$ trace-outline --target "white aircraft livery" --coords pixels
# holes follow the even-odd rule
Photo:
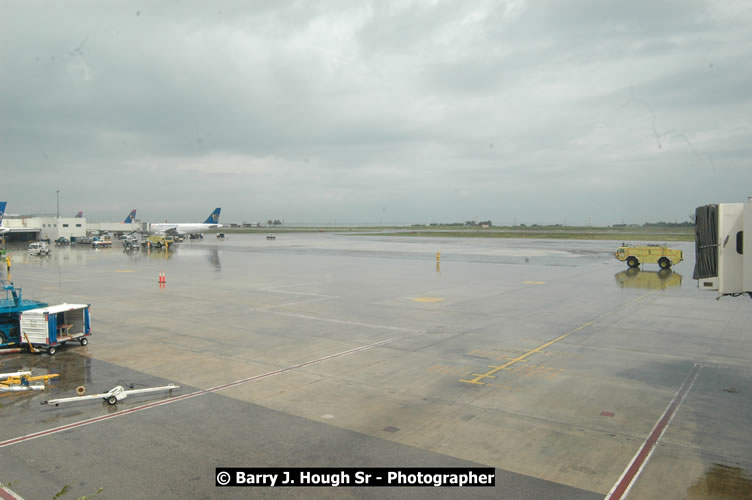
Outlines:
[[[169,235],[181,234],[202,233],[208,232],[211,229],[220,228],[223,226],[218,223],[221,208],[216,208],[203,223],[154,223],[150,224],[150,231],[153,233],[161,233]]]

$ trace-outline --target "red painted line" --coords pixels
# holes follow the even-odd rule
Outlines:
[[[4,500],[22,500],[24,499],[8,488],[4,486],[0,485],[0,498]]]
[[[215,392],[232,387],[316,364],[329,360],[390,343],[403,337],[395,337],[344,351],[262,374],[242,379],[228,383],[159,401],[146,404],[109,414],[91,418],[56,427],[6,440],[0,442],[0,448],[2,448],[41,437],[90,424],[118,417],[156,407]]]
[[[701,364],[695,364],[676,393],[661,417],[655,425],[643,444],[625,470],[605,498],[607,500],[619,500],[627,494],[652,454],[658,442],[668,427],[675,414],[694,384],[701,368]]]

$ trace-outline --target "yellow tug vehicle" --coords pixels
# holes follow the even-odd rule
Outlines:
[[[644,263],[657,263],[661,269],[669,269],[673,265],[677,264],[683,260],[683,251],[669,248],[665,246],[648,244],[648,245],[633,246],[624,244],[618,248],[615,254],[616,260],[625,261],[630,268],[636,268]]]

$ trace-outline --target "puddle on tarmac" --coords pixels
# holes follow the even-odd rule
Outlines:
[[[752,480],[742,468],[717,464],[713,464],[711,468],[690,487],[687,491],[687,500],[711,499],[744,500],[752,500]]]
[[[69,352],[64,346],[54,357],[46,354],[34,354],[24,353],[13,356],[6,355],[0,358],[0,372],[13,372],[23,370],[30,370],[33,376],[52,374],[59,374],[59,377],[52,379],[45,383],[48,387],[43,391],[34,391],[10,393],[0,393],[0,408],[6,408],[21,405],[27,405],[32,402],[49,399],[51,390],[67,392],[74,396],[76,387],[93,383],[92,366],[92,360],[88,357],[73,351],[73,347]],[[77,350],[83,349],[75,346]]]
[[[630,268],[614,275],[617,285],[622,288],[640,288],[653,290],[681,286],[682,282],[682,275],[670,269],[662,269],[658,271],[645,271],[635,268]]]
[[[91,414],[89,409],[97,406],[89,401],[83,402],[74,402],[61,407],[47,406],[40,406],[40,403],[51,399],[75,396],[78,386],[84,386],[87,394],[106,392],[117,385],[142,387],[166,385],[167,381],[144,373],[133,371],[123,367],[87,357],[88,348],[75,344],[62,347],[55,355],[22,353],[0,356],[0,373],[20,371],[31,371],[33,376],[52,374],[59,374],[59,377],[48,380],[46,389],[41,391],[10,392],[0,392],[0,416],[12,419],[21,416],[25,422],[45,425],[68,421]],[[124,406],[109,405],[102,401],[98,401],[108,414],[122,410]]]

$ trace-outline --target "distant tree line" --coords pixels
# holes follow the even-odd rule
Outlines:
[[[678,222],[667,222],[663,221],[655,222],[647,222],[643,224],[614,224],[609,227],[616,228],[640,227],[647,228],[677,228],[694,227],[694,215],[690,215],[690,221]],[[468,220],[470,221],[449,223],[437,222],[433,222],[429,224],[412,224],[412,227],[424,227],[428,226],[433,227],[463,226],[480,227],[493,227],[492,220],[480,221]],[[558,228],[569,227],[563,224],[536,224],[528,225],[521,223],[517,225],[521,228]],[[272,225],[272,221],[269,221],[269,225]],[[275,221],[277,224],[279,221]]]
[[[644,223],[642,227],[693,227],[695,222],[687,221],[679,223],[675,222],[667,222],[659,221],[661,222],[649,223]]]

